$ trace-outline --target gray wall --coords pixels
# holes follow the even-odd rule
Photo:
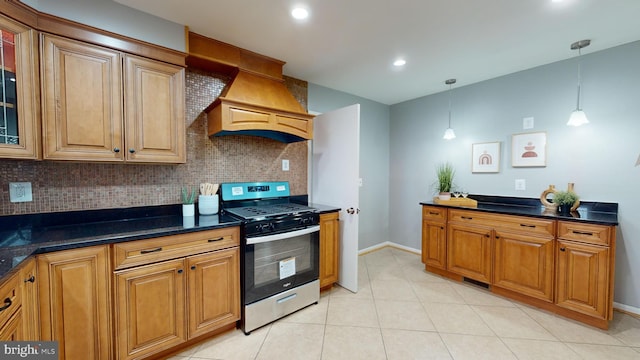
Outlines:
[[[619,225],[617,235],[615,301],[639,309],[640,305],[640,203],[640,166],[634,166],[640,153],[638,110],[640,75],[640,41],[604,51],[582,55],[583,107],[591,123],[580,128],[566,127],[566,122],[575,105],[577,66],[577,58],[551,64],[460,88],[453,88],[452,125],[458,136],[449,142],[441,138],[447,125],[448,92],[444,92],[391,106],[390,149],[390,231],[395,242],[416,249],[420,249],[421,227],[419,201],[432,198],[436,163],[451,161],[457,170],[456,184],[473,193],[537,198],[551,183],[564,190],[569,182],[575,183],[575,189],[584,201],[619,202]],[[547,166],[543,168],[512,168],[511,163],[511,135],[517,133],[547,131]],[[495,174],[471,174],[471,147],[473,143],[501,141],[501,157],[500,172]],[[530,130],[522,130],[523,117],[535,117],[535,127]],[[515,191],[514,179],[526,179],[526,191]]]
[[[126,36],[180,51],[186,51],[186,43],[184,25],[171,22],[109,0],[23,0],[21,1],[39,11]]]
[[[360,120],[360,176],[363,180],[363,185],[360,189],[359,198],[361,212],[359,216],[359,251],[390,240],[389,233],[389,106],[342,92],[337,91],[310,83],[308,90],[308,106],[310,111],[322,113],[358,103],[361,105]]]

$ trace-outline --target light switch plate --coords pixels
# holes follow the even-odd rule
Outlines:
[[[28,202],[32,201],[32,188],[30,182],[11,182],[9,184],[10,202]]]
[[[527,118],[523,118],[523,129],[530,129],[534,128],[534,117],[525,117]]]
[[[289,171],[289,160],[283,159],[282,162],[282,170],[285,171]]]
[[[526,190],[526,183],[525,179],[516,179],[515,182],[515,190],[523,191]]]

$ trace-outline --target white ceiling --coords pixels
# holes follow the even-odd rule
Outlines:
[[[458,78],[457,87],[576,56],[578,52],[570,50],[570,44],[580,39],[592,39],[591,45],[581,51],[586,54],[640,39],[640,0],[565,0],[559,3],[551,0],[180,0],[115,0],[120,3],[189,27],[191,31],[287,62],[283,73],[290,76],[387,104],[393,104],[449,89],[443,82],[449,78]],[[291,7],[297,3],[306,4],[311,14],[307,22],[296,22],[289,15]],[[407,65],[399,71],[390,64],[398,57],[406,58]]]

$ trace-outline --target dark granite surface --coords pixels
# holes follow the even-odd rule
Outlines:
[[[479,202],[477,208],[460,207],[466,209],[487,212],[504,214],[529,216],[542,218],[575,221],[607,225],[618,225],[618,203],[591,202],[585,201],[580,203],[577,211],[571,213],[570,216],[564,216],[558,213],[547,211],[541,203],[539,199],[533,198],[525,198],[479,195],[470,194],[468,197]],[[419,202],[422,205],[427,205],[447,207],[456,207],[454,206],[437,204],[432,201]]]
[[[241,221],[222,215],[195,216],[182,218],[180,205],[118,209],[82,211],[59,213],[6,216],[0,216],[0,278],[9,273],[29,255],[88,246],[136,240],[240,225]]]

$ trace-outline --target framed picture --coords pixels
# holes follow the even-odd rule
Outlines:
[[[500,142],[488,142],[486,143],[478,143],[472,144],[472,173],[498,173],[500,165]]]
[[[547,139],[546,132],[537,132],[531,133],[512,134],[512,167],[546,167],[546,151]]]

